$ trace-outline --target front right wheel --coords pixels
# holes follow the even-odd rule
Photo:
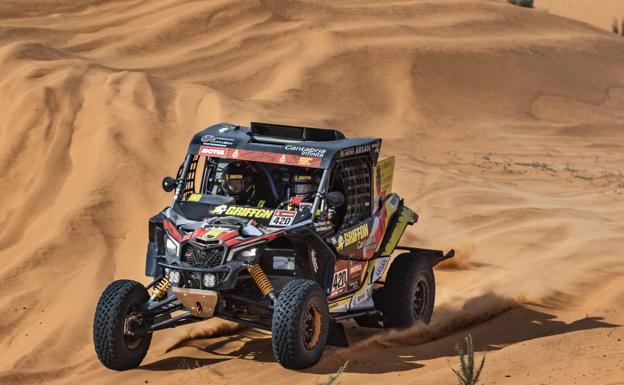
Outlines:
[[[314,281],[303,279],[292,279],[281,291],[275,305],[272,320],[272,348],[275,359],[284,367],[290,369],[304,369],[317,363],[320,359],[325,347],[329,331],[329,311],[325,294],[321,287]]]
[[[391,328],[405,328],[413,325],[416,321],[420,320],[427,324],[431,321],[435,299],[435,281],[431,264],[427,258],[408,253],[404,253],[396,257],[389,269],[383,289],[383,295],[379,307],[383,314],[384,327]]]

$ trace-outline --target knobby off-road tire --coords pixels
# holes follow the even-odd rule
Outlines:
[[[93,329],[93,337],[96,354],[103,365],[111,369],[120,371],[138,367],[145,356],[149,347],[152,336],[150,332],[140,337],[134,338],[124,335],[124,325],[127,315],[149,300],[147,289],[140,283],[130,280],[118,280],[111,283],[102,294],[96,308]]]
[[[411,326],[419,319],[428,325],[432,316],[435,298],[435,279],[429,259],[406,253],[396,257],[389,269],[378,308],[382,310],[384,327],[389,328],[405,328]]]
[[[302,279],[294,279],[283,288],[275,304],[272,320],[272,348],[275,359],[284,367],[290,369],[304,369],[317,363],[320,359],[325,347],[329,331],[329,312],[325,294],[321,287],[314,281]]]

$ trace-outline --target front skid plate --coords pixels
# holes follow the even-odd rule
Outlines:
[[[218,294],[216,291],[174,287],[172,290],[173,293],[187,310],[194,316],[205,318],[209,318],[213,316],[218,299]]]

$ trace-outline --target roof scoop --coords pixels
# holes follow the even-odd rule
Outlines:
[[[341,139],[345,139],[345,135],[338,130],[317,128],[303,127],[282,125],[267,123],[251,122],[250,133],[253,142],[278,144],[293,143],[304,141],[316,141],[320,142],[327,141],[332,141]]]

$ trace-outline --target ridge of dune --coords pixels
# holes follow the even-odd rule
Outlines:
[[[615,0],[601,0],[597,1],[581,0],[540,0],[535,2],[536,7],[558,15],[577,20],[590,24],[602,29],[611,31],[613,19],[616,19],[621,24],[624,14],[624,5],[621,1]]]
[[[9,348],[0,352],[0,383],[206,383],[308,383],[335,370],[348,358],[352,364],[342,378],[345,385],[369,380],[433,384],[453,382],[454,344],[472,332],[479,351],[488,351],[483,383],[571,383],[586,374],[597,384],[616,383],[623,380],[622,339],[624,219],[624,70],[624,39],[604,30],[537,9],[527,10],[494,0],[336,1],[65,1],[5,2],[0,8],[0,141],[0,292],[0,342]],[[353,346],[345,350],[329,348],[320,364],[304,372],[285,371],[272,360],[269,335],[253,329],[233,330],[216,320],[157,333],[142,369],[121,373],[105,370],[96,360],[91,341],[91,318],[100,292],[112,279],[127,278],[148,282],[143,275],[147,219],[171,200],[160,188],[161,177],[175,173],[192,134],[220,120],[247,125],[251,120],[339,128],[351,136],[383,136],[382,152],[398,157],[394,188],[421,217],[402,239],[405,244],[458,250],[457,259],[436,269],[437,307],[431,326],[390,333],[347,327]],[[565,360],[578,359],[579,365],[564,373]],[[555,349],[563,359],[548,357]]]

